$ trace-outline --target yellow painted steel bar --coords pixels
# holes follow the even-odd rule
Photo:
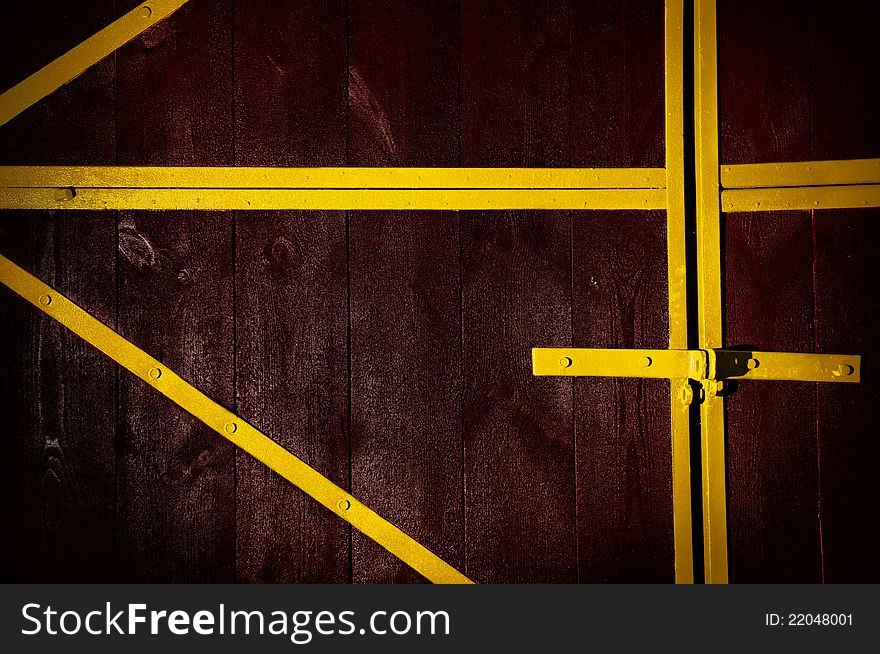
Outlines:
[[[721,195],[722,210],[727,213],[766,211],[880,207],[880,183],[871,185],[855,185],[745,189],[724,190]]]
[[[677,379],[703,379],[707,366],[706,353],[698,350],[612,349],[569,348],[532,348],[533,372],[534,376],[598,376]]]
[[[847,383],[860,382],[861,358],[857,355],[799,353],[712,349],[708,350],[599,349],[581,348],[533,348],[533,374],[537,376],[588,376],[685,379],[697,381],[750,380],[770,380]]]
[[[0,187],[145,188],[231,189],[295,189],[300,188],[323,189],[339,188],[346,189],[501,189],[661,189],[665,187],[665,170],[661,168],[625,168],[406,168],[346,167],[301,168],[269,167],[207,167],[51,166],[2,166],[0,170]]]
[[[718,149],[716,9],[714,0],[696,0],[695,5],[695,99],[697,246],[699,308],[699,345],[701,349],[718,349],[723,346],[722,327],[720,199]],[[715,394],[717,381],[704,384],[706,396],[701,405],[701,442],[705,579],[707,583],[728,583],[725,433],[723,398]]]
[[[416,541],[247,422],[212,400],[180,377],[162,363],[128,341],[65,297],[5,257],[0,256],[0,282],[69,329],[243,450],[256,458],[305,492],[332,512],[371,538],[432,582],[439,583],[471,583],[469,579]]]
[[[72,80],[134,38],[184,5],[189,0],[148,0],[24,80],[0,95],[0,125],[4,124],[40,100]]]
[[[686,254],[684,151],[684,16],[683,0],[667,0],[665,4],[665,151],[666,177],[667,253],[669,349],[687,349]],[[693,394],[687,379],[670,379],[670,424],[672,456],[673,517],[676,583],[694,583],[692,510],[691,501],[690,441],[689,404]]]
[[[140,189],[68,188],[0,188],[0,209],[171,210],[319,210],[415,210],[574,209],[661,209],[665,207],[666,195],[663,189],[442,189],[435,190],[395,189]]]
[[[721,184],[724,189],[743,188],[761,188],[834,185],[880,184],[880,159],[856,159],[852,160],[839,160],[760,164],[725,165],[721,167]]]
[[[753,352],[730,350],[708,350],[708,375],[710,379],[723,380],[727,379],[742,380],[770,380],[820,382],[855,383],[860,382],[861,358],[857,355],[823,354],[776,352]]]

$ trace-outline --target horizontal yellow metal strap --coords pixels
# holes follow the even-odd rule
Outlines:
[[[163,19],[185,4],[188,0],[148,0],[18,84],[0,95],[0,125],[4,124],[40,100],[75,78],[156,23]],[[75,5],[71,2],[71,10],[83,10]],[[13,25],[7,23],[7,29],[14,29]]]
[[[665,170],[660,168],[418,168],[338,167],[301,168],[269,167],[193,167],[27,166],[0,166],[0,187],[138,188],[237,189],[544,189],[663,189],[666,183]]]
[[[758,164],[725,165],[721,167],[721,183],[725,189],[839,185],[870,184],[880,184],[880,159],[855,159],[847,160]]]
[[[860,381],[861,358],[856,355],[789,353],[711,349],[707,350],[677,350],[605,349],[571,348],[532,348],[533,374],[537,376],[587,376],[690,379],[697,381],[734,379],[856,383]]]
[[[706,354],[699,350],[607,349],[564,348],[532,348],[533,374],[537,376],[597,376],[618,377],[702,379],[707,367]]]
[[[0,209],[167,210],[388,210],[474,210],[529,209],[562,210],[664,209],[667,196],[664,189],[552,189],[536,190],[514,189],[449,189],[433,190],[387,189],[356,190],[346,189],[151,189],[59,188],[0,188]]]
[[[856,355],[823,354],[803,353],[756,352],[729,350],[708,350],[708,377],[716,380],[735,379],[856,383],[860,381],[861,357]]]
[[[880,207],[880,184],[870,185],[795,187],[756,189],[733,189],[721,191],[721,210],[726,213],[745,212],[791,210]]]
[[[0,256],[0,281],[22,297],[82,338],[240,448],[262,462],[430,580],[436,583],[471,583],[469,579],[420,544],[247,422],[212,400],[188,383],[159,361],[141,350],[59,293],[5,257]]]

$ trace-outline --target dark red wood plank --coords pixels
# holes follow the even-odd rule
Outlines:
[[[880,401],[880,380],[877,363],[880,357],[876,326],[880,323],[880,290],[877,286],[880,270],[876,249],[880,236],[880,209],[815,211],[816,301],[816,324],[818,349],[823,352],[860,354],[863,358],[862,382],[858,385],[821,385],[818,390],[818,413],[820,465],[822,535],[825,581],[832,583],[875,583],[880,581],[880,569],[876,554],[880,545],[880,531],[876,519],[880,493],[877,483],[876,463],[880,457],[880,417],[876,414]]]
[[[4,503],[0,517],[8,537],[4,539],[2,580],[31,582],[106,581],[112,580],[115,550],[115,479],[116,367],[101,354],[4,288],[0,300],[3,346],[0,385],[7,434],[2,481],[3,496],[14,500]],[[108,212],[5,212],[0,215],[0,251],[111,325],[115,323],[115,214]],[[109,58],[0,128],[0,163],[7,165],[38,163],[68,163],[113,164],[115,155],[113,61]],[[4,21],[0,43],[0,88],[9,88],[113,20],[113,2],[93,0],[47,12],[45,5],[21,5]]]
[[[343,212],[249,212],[236,214],[236,246],[237,404],[240,414],[343,488],[349,486],[346,223]],[[279,0],[237,3],[235,14],[235,99],[236,165],[303,166],[337,166],[345,164],[346,124],[345,2],[314,1],[291,3]],[[350,527],[251,457],[239,453],[237,460],[237,572],[239,580],[266,582],[344,582],[350,580]]]
[[[815,385],[790,382],[744,382],[730,392],[727,408],[730,580],[736,582],[812,582],[821,580],[821,556],[819,539]],[[722,3],[719,7],[719,88],[722,164],[809,160],[810,14],[795,3],[770,4],[757,2]],[[809,212],[731,214],[724,217],[725,315],[725,343],[729,346],[750,346],[769,351],[813,352],[812,241]]]
[[[107,57],[67,84],[33,105],[0,129],[0,154],[3,164],[112,164],[115,153],[114,57]],[[0,68],[0,90],[5,91],[94,34],[114,20],[114,2],[110,0],[86,0],[75,3],[57,3],[50,8],[43,3],[17,3],[11,16],[7,14],[0,29],[0,52],[3,64]]]
[[[818,512],[819,497],[816,434],[815,384],[796,382],[744,382],[733,388],[727,401],[730,579],[736,582],[816,582],[822,580]],[[726,216],[726,344],[733,346],[749,346],[766,351],[813,352],[812,244],[809,215],[803,212],[730,214]]]
[[[876,248],[880,234],[880,210],[814,211],[816,294],[816,340],[819,351],[862,354],[864,367],[860,386],[818,386],[818,413],[823,551],[826,582],[880,582],[880,568],[876,555],[880,542],[880,532],[875,517],[880,496],[874,464],[880,454],[877,437],[880,432],[880,383],[875,366],[880,356],[876,333],[880,310]],[[873,2],[835,3],[824,1],[815,4],[813,22],[813,155],[815,159],[880,157],[880,94],[876,82],[876,27],[880,18],[880,6]]]
[[[120,377],[119,546],[120,580],[214,582],[233,580],[235,536],[233,446],[130,374]],[[165,363],[218,402],[233,406],[233,237],[231,213],[141,212],[120,212],[118,240],[119,280],[119,328],[122,334]],[[118,156],[120,164],[193,165],[227,165],[232,163],[232,2],[221,0],[214,2],[191,2],[155,28],[118,51]],[[121,3],[121,13],[135,3]]]
[[[671,447],[668,382],[656,380],[606,379],[577,379],[575,385],[575,427],[577,454],[579,570],[582,582],[670,582],[674,580],[674,551],[672,518]],[[618,212],[611,218],[578,211],[573,214],[573,294],[574,345],[578,347],[626,348],[668,348],[665,242],[665,214],[658,212]]]
[[[457,568],[464,563],[462,448],[461,436],[459,223],[457,212],[351,212],[349,216],[351,343],[352,493]],[[454,0],[384,1],[350,4],[348,20],[349,64],[349,164],[359,166],[457,166],[459,162],[458,58],[459,6]],[[375,583],[423,580],[419,575],[356,531],[353,535],[353,581]]]
[[[574,421],[576,444],[578,565],[580,580],[594,582],[671,581],[675,578],[671,490],[671,451],[668,381],[587,378],[575,380]],[[573,166],[641,167],[664,166],[664,42],[663,3],[577,3],[572,5],[571,47],[572,111],[571,145]],[[613,212],[572,212],[572,293],[573,345],[581,347],[626,348],[668,348],[665,218],[664,212]]]
[[[569,379],[532,377],[530,359],[532,346],[569,344],[571,340],[570,218],[563,212],[499,211],[462,213],[462,368],[464,437],[466,570],[476,582],[566,582],[576,580],[574,453],[572,427],[572,385]],[[461,100],[462,166],[566,166],[569,162],[569,11],[568,2],[518,3],[467,1],[461,7]]]
[[[745,0],[734,2],[719,2],[717,12],[719,77],[718,84],[721,164],[735,164],[808,160],[810,152],[810,8],[795,0],[769,3],[758,0]]]
[[[646,2],[622,3],[610,2],[572,3],[570,55],[571,59],[571,146],[572,166],[607,167],[665,167],[664,150],[665,107],[664,102],[664,2],[651,0]]]
[[[814,160],[865,158],[880,158],[880,124],[876,118],[880,113],[880,89],[876,83],[878,54],[877,39],[877,26],[880,19],[880,5],[872,0],[855,0],[844,4],[823,0],[819,0],[813,4],[812,101],[811,108],[812,122],[813,156]]]

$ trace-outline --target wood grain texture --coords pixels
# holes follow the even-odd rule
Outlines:
[[[1,577],[3,581],[111,581],[115,551],[115,477],[116,367],[102,355],[5,289],[0,294],[2,353],[0,357],[0,410],[7,425],[2,489],[6,498],[0,517],[5,529]],[[0,251],[110,324],[115,322],[115,219],[113,214],[56,212],[4,212],[0,221]],[[0,163],[9,165],[35,163],[113,164],[115,153],[114,130],[113,61],[105,60],[70,84],[0,128]],[[48,13],[44,5],[18,5],[0,40],[0,88],[7,89],[112,20],[112,1],[94,1]]]
[[[12,121],[0,128],[0,160],[4,165],[69,164],[114,164],[115,150],[114,57],[107,57],[69,83],[27,109]],[[0,67],[0,90],[5,91],[94,34],[114,20],[114,0],[83,0],[76,3],[18,3],[5,15],[0,42],[3,63]]]
[[[810,160],[810,9],[796,0],[786,0],[768,3],[757,0],[743,0],[735,2],[719,1],[717,10],[719,83],[718,87],[720,164],[736,164]]]
[[[671,486],[671,460],[668,381],[588,378],[574,380],[574,422],[576,453],[578,560],[579,580],[593,582],[670,581],[674,579]],[[664,31],[662,3],[572,3],[571,34],[571,144],[572,166],[644,167],[664,165]],[[572,299],[573,345],[578,347],[631,348],[668,348],[668,304],[666,275],[665,212],[572,212]]]
[[[813,7],[812,42],[812,118],[813,156],[815,160],[831,159],[880,158],[880,127],[876,118],[880,112],[880,89],[877,84],[877,27],[880,20],[880,5],[872,0],[854,0],[843,5],[827,0],[817,0]]]
[[[584,379],[575,380],[575,430],[577,447],[578,539],[581,580],[596,582],[670,582],[674,580],[674,547],[672,535],[671,464],[668,382],[662,380]],[[665,214],[657,212],[617,212],[612,228],[606,217],[577,211],[573,216],[573,318],[575,347],[630,348],[667,348],[668,342],[665,249]]]
[[[476,582],[567,582],[577,580],[574,507],[575,499],[571,379],[532,377],[529,352],[533,346],[570,344],[571,338],[570,218],[563,212],[501,211],[462,213],[462,366],[464,435],[466,572]],[[461,92],[462,166],[568,166],[569,96],[569,9],[566,2],[528,3],[468,2],[461,6]]]
[[[731,390],[727,404],[730,577],[733,582],[817,582],[822,579],[818,513],[819,499],[816,434],[815,384],[795,382],[743,382]],[[813,352],[812,246],[809,213],[787,212],[732,214],[726,215],[726,343],[730,346],[749,346],[766,351]]]
[[[877,375],[880,350],[876,336],[876,326],[880,320],[880,292],[876,283],[880,276],[880,264],[876,255],[876,245],[880,236],[880,212],[876,209],[815,212],[816,300],[816,335],[819,352],[860,353],[863,363],[862,380],[859,385],[821,385],[818,390],[818,413],[820,464],[822,535],[825,581],[832,583],[878,583],[880,575],[876,554],[880,545],[880,531],[876,519],[876,508],[880,499],[877,483],[876,465],[880,452],[877,436],[880,426],[877,408],[880,404],[880,380]]]
[[[880,310],[876,248],[880,215],[877,209],[814,212],[816,343],[819,351],[861,354],[864,366],[861,385],[838,388],[820,384],[817,391],[818,409],[822,530],[825,580],[832,583],[880,581],[880,568],[876,555],[880,542],[880,534],[875,517],[880,498],[874,465],[880,453],[878,446],[880,389],[876,363],[880,355],[876,334]],[[813,27],[813,92],[812,99],[813,153],[814,159],[880,157],[880,94],[876,82],[876,42],[880,8],[875,2],[848,3],[844,11],[839,4],[823,1],[814,6]]]
[[[821,556],[819,539],[815,385],[789,382],[744,382],[731,391],[727,401],[728,513],[730,580],[734,582],[813,582],[821,580]],[[722,164],[810,160],[810,15],[794,3],[771,4],[756,2],[722,3],[719,7],[719,88]],[[730,214],[723,217],[723,250],[725,277],[725,342],[727,346],[750,346],[770,351],[813,352],[812,243],[809,212]]]
[[[236,216],[237,407],[240,414],[340,486],[349,487],[346,223],[343,212],[246,212]],[[236,3],[235,28],[235,121],[237,165],[299,166],[339,166],[345,164],[346,126],[345,2],[308,1],[292,4],[279,0]],[[260,463],[239,452],[237,459],[237,573],[239,580],[255,582],[345,582],[350,580],[350,527]]]
[[[570,132],[571,165],[590,167],[665,167],[664,148],[665,109],[664,104],[664,3],[653,1],[634,2],[572,2],[570,34],[571,121]]]
[[[235,541],[233,446],[153,390],[128,374],[120,377],[119,544],[119,578],[126,581],[215,582],[233,580]],[[233,406],[233,306],[232,217],[230,213],[120,212],[118,239],[120,332],[220,403]],[[223,0],[215,2],[194,1],[118,52],[118,159],[120,164],[161,165],[227,165],[232,163],[232,4]],[[136,3],[124,3],[117,9],[123,13]]]
[[[461,404],[459,227],[458,212],[351,212],[349,216],[351,345],[352,493],[455,567],[463,566],[464,552]],[[348,164],[358,166],[457,166],[459,161],[458,56],[458,2],[447,0],[397,2],[385,1],[349,4]],[[418,581],[422,578],[359,532],[353,532],[353,582],[389,582]]]

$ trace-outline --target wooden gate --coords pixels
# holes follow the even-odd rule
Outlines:
[[[2,48],[0,112],[0,279],[41,311],[3,293],[3,414],[7,416],[5,579],[31,581],[512,582],[877,581],[874,463],[878,451],[871,329],[880,306],[874,275],[880,179],[880,136],[871,29],[878,16],[872,5],[727,2],[632,2],[373,1],[97,0],[20,8]]]

